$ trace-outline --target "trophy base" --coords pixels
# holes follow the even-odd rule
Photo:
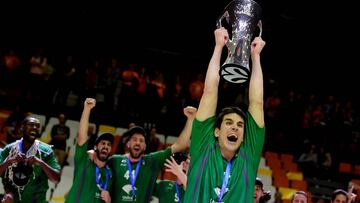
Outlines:
[[[248,68],[241,66],[237,64],[223,64],[225,65],[221,66],[220,72],[220,76],[225,80],[231,83],[241,84],[247,82],[249,78],[250,72]]]

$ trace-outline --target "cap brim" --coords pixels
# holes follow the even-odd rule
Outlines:
[[[104,134],[99,135],[95,142],[95,144],[97,144],[102,140],[106,140],[110,142],[112,145],[114,141],[114,136],[110,133],[102,133]]]

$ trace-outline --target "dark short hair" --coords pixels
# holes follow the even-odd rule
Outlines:
[[[240,108],[235,106],[230,106],[232,107],[226,107],[221,110],[216,119],[215,124],[215,128],[220,128],[222,122],[225,115],[232,113],[234,113],[238,114],[242,119],[243,117],[244,123],[246,119],[246,114]]]
[[[262,178],[256,177],[255,184],[256,185],[260,186],[263,191],[263,183],[261,179]]]
[[[337,196],[337,195],[341,194],[345,196],[346,197],[346,201],[348,201],[348,194],[345,190],[341,189],[337,189],[333,191],[331,198],[332,201],[334,201]]]
[[[113,135],[110,133],[104,133],[100,135],[99,135],[95,141],[95,145],[97,145],[101,140],[105,140],[109,141],[112,145],[114,141],[114,135]]]

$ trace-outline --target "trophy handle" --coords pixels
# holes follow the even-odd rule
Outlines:
[[[260,30],[258,38],[259,37],[263,36],[262,35],[262,22],[260,19],[257,25],[258,26]]]
[[[229,15],[228,11],[225,11],[223,15],[219,18],[216,24],[217,28],[223,27],[222,24],[223,19],[225,18],[228,23],[229,21]],[[231,50],[234,50],[235,48],[235,44],[231,41],[233,40],[229,39],[228,40],[226,44],[227,48]]]
[[[227,10],[225,13],[224,11],[224,13],[218,20],[216,24],[217,28],[223,27],[222,26],[222,21],[225,17],[228,18],[229,16],[229,14]],[[227,21],[228,23],[228,19],[226,19]]]
[[[224,16],[223,14],[218,20],[216,24],[217,28],[223,27],[222,26],[221,20],[222,21],[224,17]]]

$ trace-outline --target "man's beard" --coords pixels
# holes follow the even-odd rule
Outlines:
[[[103,162],[106,162],[109,156],[108,154],[105,158],[102,157],[100,152],[99,149],[95,149],[96,154],[99,160]]]
[[[139,155],[137,155],[132,151],[134,150],[129,150],[130,156],[133,158],[138,159],[143,153],[144,155],[144,151],[143,151],[137,154]]]

